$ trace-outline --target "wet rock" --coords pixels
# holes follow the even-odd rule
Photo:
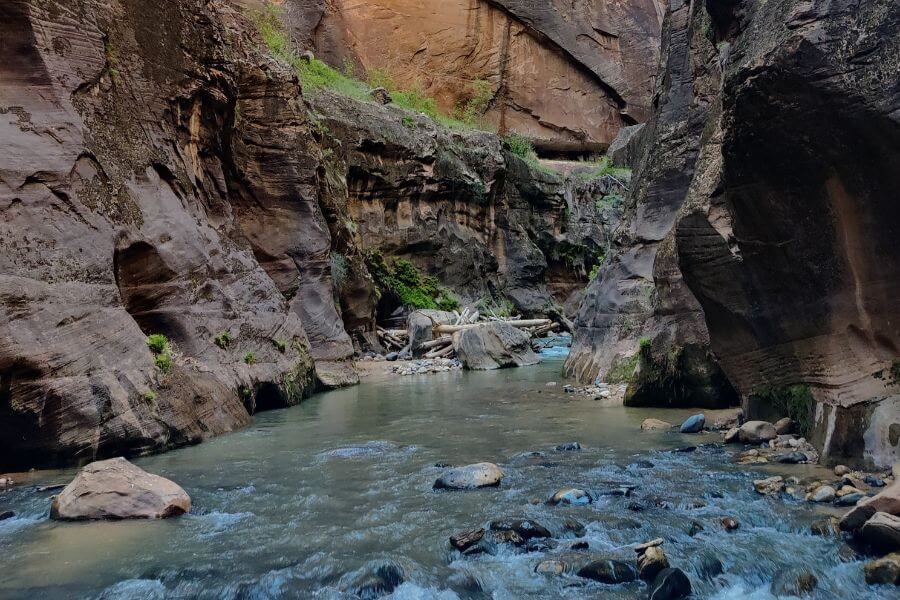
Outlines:
[[[680,433],[698,433],[702,431],[705,425],[705,415],[702,413],[698,413],[690,417],[683,422],[680,428]]]
[[[840,526],[842,531],[853,532],[861,528],[863,524],[877,512],[883,512],[894,515],[900,515],[900,481],[897,481],[874,496],[862,500],[842,518]]]
[[[740,443],[740,429],[736,427],[731,427],[724,435],[723,440],[725,444]]]
[[[896,552],[867,563],[864,567],[865,580],[868,584],[875,585],[900,585],[900,553]]]
[[[507,530],[491,531],[491,538],[494,542],[504,544],[510,544],[518,546],[524,545],[526,540],[515,531]]]
[[[563,525],[563,531],[574,534],[577,537],[581,537],[585,535],[586,529],[584,525],[574,518],[569,517],[564,520]]]
[[[860,528],[858,536],[861,541],[879,552],[886,553],[900,551],[900,517],[878,511]]]
[[[810,527],[811,533],[818,536],[836,536],[839,532],[839,527],[838,520],[834,516],[814,522]]]
[[[15,513],[12,511],[3,511],[1,512],[0,513],[0,521],[6,520],[15,517]]]
[[[449,538],[449,542],[453,547],[461,552],[465,552],[477,544],[483,539],[485,532],[484,528],[477,528],[456,533]]]
[[[693,520],[689,525],[686,532],[690,537],[694,537],[701,532],[704,531],[704,527],[699,521]]]
[[[642,523],[634,519],[622,518],[616,518],[605,522],[605,526],[609,529],[616,530],[625,530],[640,529],[643,525]]]
[[[548,575],[560,575],[566,572],[567,565],[563,561],[555,559],[550,559],[539,562],[534,569],[536,573]]]
[[[874,487],[880,488],[885,486],[885,483],[883,479],[874,475],[869,474],[864,477],[863,481],[869,486]]]
[[[449,576],[447,581],[448,587],[456,593],[460,597],[469,600],[490,600],[490,595],[485,592],[482,584],[479,580],[477,575],[466,570],[457,570]]]
[[[842,465],[835,466],[833,471],[835,475],[840,477],[848,474],[852,471],[846,466]]]
[[[524,540],[530,540],[536,538],[547,538],[552,537],[551,532],[546,528],[535,521],[529,519],[513,518],[495,520],[490,523],[489,527],[491,531],[498,532],[510,531],[514,532]]]
[[[831,502],[836,498],[836,491],[832,486],[824,485],[816,488],[814,491],[807,495],[807,500],[809,501],[818,503]]]
[[[759,493],[765,495],[773,495],[779,493],[784,490],[785,486],[784,479],[780,476],[775,476],[760,480],[754,480],[753,483],[754,489]]]
[[[571,544],[569,547],[572,550],[587,550],[591,547],[587,541],[579,541]]]
[[[602,559],[593,561],[579,569],[577,575],[581,577],[607,584],[617,584],[630,582],[635,580],[637,576],[635,568],[631,565],[622,561],[614,559]]]
[[[638,574],[639,578],[645,581],[650,581],[654,580],[657,574],[670,566],[667,558],[663,550],[660,546],[652,546],[647,548],[639,555],[637,563],[638,565]]]
[[[646,551],[648,548],[660,546],[664,543],[664,538],[656,538],[650,541],[640,544],[636,545],[633,549],[636,553],[640,554]]]
[[[704,552],[700,557],[696,565],[696,570],[699,576],[705,580],[709,581],[721,575],[724,571],[724,567],[720,560],[709,552]]]
[[[648,460],[639,460],[628,465],[629,468],[644,469],[649,469],[655,467],[654,463]]]
[[[657,574],[649,588],[648,597],[649,600],[675,600],[688,597],[692,591],[690,581],[683,571],[677,568],[666,568]]]
[[[397,361],[399,356],[399,353],[394,351],[395,352],[389,352],[389,353],[385,355],[385,360],[392,362]]]
[[[559,546],[559,542],[551,538],[537,538],[535,539],[527,540],[524,545],[525,552],[547,552],[555,549]]]
[[[583,490],[575,488],[562,488],[553,494],[547,504],[556,505],[560,504],[575,505],[584,505],[592,503],[592,496]]]
[[[57,520],[122,519],[141,518],[168,518],[189,512],[191,505],[190,497],[182,488],[170,480],[146,472],[123,458],[114,458],[89,464],[81,470],[75,478],[54,500],[51,506],[50,517]]]
[[[498,486],[504,476],[503,471],[495,464],[485,462],[451,469],[444,473],[433,485],[433,489],[471,489]]]
[[[390,594],[405,581],[405,571],[400,565],[390,562],[386,562],[368,568],[359,573],[349,585],[349,589],[362,600],[373,600]]]
[[[579,442],[569,442],[568,443],[557,445],[555,448],[556,451],[580,451],[582,448]]]
[[[651,430],[665,430],[670,429],[674,426],[670,423],[662,420],[651,418],[649,418],[644,420],[641,424],[641,429],[646,431]]]
[[[722,525],[726,530],[730,531],[738,529],[740,525],[738,521],[733,518],[729,517],[723,517],[720,521]]]
[[[836,506],[846,507],[855,506],[858,502],[866,497],[864,493],[851,493],[838,497],[835,501]]]
[[[788,417],[780,419],[774,423],[774,427],[777,435],[784,435],[792,433],[796,427],[796,422],[792,419]]]
[[[741,426],[739,432],[739,438],[742,443],[753,444],[758,445],[776,438],[777,434],[775,428],[771,423],[764,421],[748,421]]]
[[[779,463],[786,464],[796,464],[803,463],[807,462],[808,458],[804,453],[800,452],[790,452],[775,456],[775,461]]]
[[[689,453],[694,452],[699,448],[696,446],[691,445],[693,446],[688,446],[680,447],[675,449],[674,452],[681,453]]]
[[[803,597],[811,595],[819,582],[813,573],[807,569],[800,567],[798,568],[790,568],[779,570],[775,575],[770,586],[771,593],[776,596],[790,596]]]
[[[459,359],[466,368],[474,370],[489,370],[507,367],[517,367],[533,365],[540,363],[540,358],[531,348],[529,334],[507,323],[498,321],[479,325],[459,332],[455,334],[453,344]]]

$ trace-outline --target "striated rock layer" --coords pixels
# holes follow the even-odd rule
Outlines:
[[[611,190],[608,182],[559,177],[504,152],[496,135],[442,130],[422,116],[320,92],[312,102],[291,70],[266,54],[249,11],[260,3],[198,0],[16,0],[0,6],[0,42],[5,58],[0,68],[0,251],[0,470],[86,461],[114,455],[134,455],[195,442],[245,425],[253,412],[296,404],[318,385],[328,387],[358,381],[345,361],[359,348],[377,347],[374,329],[379,295],[363,260],[367,248],[410,259],[469,301],[486,295],[509,298],[520,311],[558,312],[586,281],[618,212],[597,213],[596,201]],[[146,341],[154,333],[167,337],[169,349],[153,353]]]
[[[900,70],[899,9],[894,2],[731,2],[673,2],[665,25],[662,73],[654,115],[647,124],[631,209],[617,238],[617,252],[588,291],[578,317],[576,343],[568,368],[587,379],[606,372],[618,357],[635,355],[641,336],[651,364],[665,363],[665,354],[688,346],[708,350],[741,397],[749,418],[793,411],[805,420],[826,461],[849,460],[884,466],[900,458],[900,356],[898,206],[893,197],[900,181],[900,98],[896,84]],[[634,385],[646,387],[639,368]]]
[[[504,131],[513,131],[533,137],[542,149],[561,151],[594,151],[607,147],[621,127],[646,119],[658,57],[659,35],[663,9],[659,0],[629,0],[623,3],[606,0],[548,1],[520,0],[445,0],[440,2],[413,0],[318,0],[285,0],[284,5],[296,36],[332,65],[343,69],[347,64],[361,75],[386,71],[402,87],[420,87],[446,111],[453,111],[483,94],[476,86],[487,84],[487,95],[483,97],[486,121]]]

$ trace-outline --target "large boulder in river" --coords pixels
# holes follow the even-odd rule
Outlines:
[[[433,485],[433,489],[472,489],[486,487],[498,486],[505,474],[496,464],[484,462],[465,466],[449,469],[438,478]]]
[[[900,552],[895,552],[876,560],[870,562],[865,565],[864,571],[866,582],[872,585],[882,584],[885,585],[900,585]]]
[[[498,321],[479,325],[460,331],[455,335],[453,344],[459,358],[466,368],[476,370],[489,370],[505,367],[534,365],[540,362],[540,358],[531,348],[529,334],[507,323]]]
[[[775,427],[771,423],[764,421],[748,421],[740,427],[738,436],[741,442],[749,444],[761,444],[776,438],[777,434]]]
[[[409,349],[414,357],[421,357],[426,351],[421,348],[422,344],[434,340],[433,329],[435,326],[451,324],[457,319],[452,313],[445,311],[426,309],[414,311],[409,317],[407,323],[407,328],[409,339]]]
[[[682,570],[677,568],[665,568],[657,574],[649,588],[648,596],[649,600],[675,600],[687,597],[691,595],[692,589],[690,581]]]
[[[680,428],[680,433],[698,433],[702,431],[705,425],[705,416],[702,412],[691,416],[683,422]]]
[[[607,584],[616,584],[625,583],[633,581],[637,578],[637,572],[634,566],[626,562],[614,559],[603,559],[596,560],[584,566],[577,572],[578,576],[601,582]]]
[[[900,478],[892,484],[874,496],[862,500],[840,520],[840,529],[849,532],[854,532],[858,530],[877,512],[882,512],[894,515],[900,515]]]
[[[900,517],[895,516],[888,513],[878,512],[866,522],[859,530],[858,537],[864,543],[880,552],[886,553],[900,551]]]
[[[51,505],[51,519],[63,520],[120,519],[145,518],[166,518],[180,515],[189,511],[191,506],[191,499],[182,488],[170,480],[146,472],[123,458],[115,458],[89,464],[81,470],[72,482],[65,487]]]

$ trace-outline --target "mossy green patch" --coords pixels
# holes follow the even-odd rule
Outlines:
[[[455,310],[461,307],[459,301],[450,291],[440,284],[436,277],[423,275],[410,261],[403,259],[385,260],[381,253],[376,250],[369,250],[365,257],[366,265],[373,277],[380,291],[393,293],[398,297],[403,305],[417,309],[426,309]]]
[[[792,385],[762,386],[758,388],[751,394],[754,401],[767,404],[774,413],[789,417],[797,423],[798,432],[804,436],[808,436],[812,430],[815,406],[815,401],[808,385],[802,384]]]

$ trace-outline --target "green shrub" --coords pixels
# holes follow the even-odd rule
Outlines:
[[[614,166],[609,157],[605,156],[595,164],[593,169],[589,171],[580,171],[575,175],[583,180],[588,181],[605,177],[611,177],[626,185],[630,182],[632,173],[631,169]]]
[[[389,264],[377,250],[368,250],[365,255],[366,264],[375,281],[377,286],[381,292],[390,291],[398,297],[403,305],[416,309],[436,309],[453,310],[459,307],[459,301],[433,276],[425,276],[409,261],[405,259],[395,259]]]
[[[173,364],[173,360],[171,356],[168,352],[165,352],[154,355],[154,362],[156,366],[161,372],[166,373],[170,372],[172,368]]]
[[[624,383],[629,382],[634,373],[638,363],[640,354],[636,353],[630,357],[615,357],[605,378],[605,382],[610,383]]]
[[[815,406],[815,401],[808,385],[801,384],[794,385],[764,386],[756,389],[753,393],[754,399],[768,404],[774,414],[789,417],[797,423],[798,432],[804,436],[808,436],[812,430]]]
[[[277,339],[273,339],[272,342],[275,347],[279,352],[283,354],[286,352],[287,344],[282,340]]]
[[[150,350],[154,354],[160,354],[167,353],[169,349],[169,342],[166,336],[161,334],[152,334],[147,337],[147,344]]]
[[[249,365],[253,365],[257,362],[256,359],[255,355],[252,351],[247,353],[244,357],[244,362]]]
[[[458,120],[476,127],[481,124],[481,119],[489,108],[494,96],[493,89],[489,81],[483,80],[477,80],[472,83],[472,93],[469,99],[463,104],[457,107],[456,116]]]
[[[227,349],[233,340],[231,334],[227,331],[223,331],[218,334],[214,339],[214,343],[223,350]]]
[[[142,396],[144,400],[148,402],[152,402],[156,400],[157,398],[157,393],[152,390],[147,390],[149,391],[145,392]]]
[[[531,140],[519,134],[511,134],[503,137],[503,145],[509,152],[526,160],[536,159],[536,154]]]

